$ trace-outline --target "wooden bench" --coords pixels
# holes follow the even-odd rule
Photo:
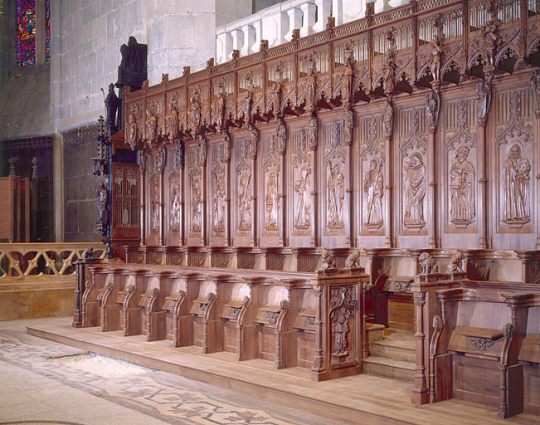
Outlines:
[[[234,353],[238,360],[263,359],[273,361],[277,369],[298,366],[311,368],[313,380],[322,380],[359,373],[362,369],[362,348],[364,343],[363,302],[364,287],[369,279],[362,268],[320,270],[312,273],[182,266],[130,264],[111,261],[89,265],[91,280],[87,285],[82,298],[83,326],[101,326],[103,331],[122,330],[124,336],[144,334],[147,341],[170,340],[175,347],[195,345],[205,354],[223,351]]]

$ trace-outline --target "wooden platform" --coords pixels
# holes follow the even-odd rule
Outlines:
[[[505,420],[497,419],[497,410],[470,403],[453,400],[420,407],[412,405],[410,400],[411,384],[373,376],[366,374],[323,382],[310,381],[308,370],[299,367],[275,372],[272,362],[261,360],[235,362],[231,353],[200,354],[200,347],[171,348],[171,341],[145,342],[143,336],[122,337],[120,331],[102,333],[100,328],[75,329],[71,327],[71,318],[48,318],[36,326],[28,328],[28,334],[137,364],[143,366],[181,375],[189,378],[246,393],[255,393],[270,400],[353,423],[386,424],[400,423],[419,424],[497,424],[510,423],[525,424],[538,423],[538,418],[530,415],[521,415]]]

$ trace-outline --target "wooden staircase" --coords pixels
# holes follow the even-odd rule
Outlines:
[[[416,361],[416,342],[412,332],[386,328],[381,338],[378,337],[377,332],[369,332],[371,355],[364,362],[364,372],[383,377],[405,381],[413,381],[415,373]]]

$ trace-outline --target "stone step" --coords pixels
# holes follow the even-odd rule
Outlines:
[[[372,355],[364,360],[364,372],[383,377],[405,381],[413,381],[416,367],[415,363]]]

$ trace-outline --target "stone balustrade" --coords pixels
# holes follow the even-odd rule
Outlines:
[[[0,244],[0,320],[8,320],[63,315],[70,315],[73,311],[73,293],[76,287],[76,261],[82,258],[84,250],[92,246],[95,258],[104,258],[105,245],[93,243],[18,243],[14,244]]]
[[[362,18],[366,13],[366,3],[372,3],[365,0],[356,1],[352,0],[289,0],[264,9],[257,13],[217,28],[216,29],[216,56],[218,64],[226,62],[233,58],[233,51],[237,51],[241,57],[260,51],[263,40],[268,43],[268,47],[273,47],[293,40],[294,30],[299,30],[298,37],[304,37],[325,30],[330,16],[334,18],[334,25],[338,25]],[[378,13],[408,3],[404,0],[376,0],[374,6],[374,12]]]

